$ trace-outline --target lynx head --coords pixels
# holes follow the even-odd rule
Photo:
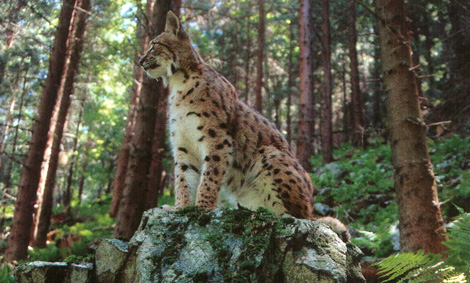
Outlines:
[[[193,68],[200,58],[196,51],[193,48],[189,37],[182,27],[179,18],[170,10],[167,15],[166,22],[165,31],[158,36],[149,43],[149,48],[145,55],[141,58],[139,62],[149,77],[154,78],[162,78],[166,84],[166,79],[174,74],[179,69],[187,70]]]

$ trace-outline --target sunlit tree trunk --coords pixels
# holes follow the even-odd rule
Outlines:
[[[10,101],[10,102],[6,116],[5,121],[5,125],[3,125],[3,130],[0,136],[0,156],[3,155],[5,147],[5,142],[10,126],[12,113],[14,109],[16,98],[17,97],[13,96]],[[3,164],[2,165],[2,160],[0,157],[0,168],[2,168]]]
[[[38,201],[39,205],[37,213],[37,224],[33,245],[39,247],[45,247],[50,224],[50,218],[52,214],[52,209],[54,189],[56,182],[56,173],[58,168],[60,147],[64,130],[66,125],[66,121],[69,111],[71,101],[71,97],[74,91],[74,83],[76,75],[78,72],[79,64],[84,41],[88,15],[87,12],[91,9],[90,0],[79,0],[78,7],[82,10],[75,9],[76,16],[73,17],[74,23],[70,45],[68,46],[69,52],[68,58],[66,64],[64,76],[59,90],[61,98],[60,106],[57,120],[54,131],[50,158],[45,183],[44,192],[42,198]],[[70,199],[67,204],[70,206]]]
[[[6,24],[2,21],[2,25],[6,25],[4,33],[5,43],[5,49],[8,51],[11,47],[13,42],[15,31],[17,28],[15,27],[19,19],[19,13],[24,6],[25,6],[25,2],[21,0],[17,0],[16,3],[9,12],[8,16],[6,20]],[[2,85],[8,60],[8,56],[0,56],[0,91]]]
[[[160,86],[160,95],[157,109],[157,113],[152,148],[152,160],[150,168],[146,206],[146,210],[157,206],[160,190],[162,192],[162,174],[164,169],[163,164],[163,160],[165,156],[166,125],[168,113],[168,106],[167,102],[168,90],[161,85]]]
[[[293,76],[294,68],[293,60],[294,42],[294,26],[295,28],[294,22],[291,22],[290,27],[290,38],[288,64],[288,80],[287,84],[288,88],[286,108],[286,138],[289,144],[291,144],[292,138],[292,123],[291,118],[292,94],[294,91],[294,74]]]
[[[148,189],[148,178],[152,157],[152,142],[155,128],[156,112],[161,86],[154,80],[144,75],[139,106],[138,106],[133,138],[126,178],[126,182],[118,214],[114,235],[118,237],[130,238],[137,229],[146,206],[146,201]],[[155,7],[150,18],[149,38],[153,38],[163,31],[167,12],[171,9],[171,1],[158,0],[154,2]]]
[[[13,140],[12,142],[10,155],[12,156],[9,161],[5,176],[4,185],[5,183],[5,189],[9,189],[11,186],[11,179],[13,167],[13,158],[14,158],[16,154],[19,131],[19,130],[23,116],[23,112],[25,97],[27,93],[26,86],[28,70],[27,69],[24,75],[22,88],[21,92],[21,95],[19,103],[18,112],[16,122],[16,124],[13,136]]]
[[[380,58],[379,41],[374,39],[374,62],[372,74],[373,84],[373,116],[372,121],[373,125],[376,130],[380,129],[382,126],[383,115],[382,106],[382,80],[380,74]]]
[[[324,75],[324,87],[323,100],[321,112],[322,116],[321,127],[322,153],[323,163],[329,163],[333,161],[333,157],[332,153],[333,143],[332,116],[332,85],[331,68],[330,31],[329,8],[330,0],[321,0],[322,12],[321,11],[322,18],[322,29],[323,33],[322,40],[322,52]]]
[[[397,198],[399,213],[400,242],[402,251],[416,251],[420,249],[427,252],[438,253],[444,252],[447,248],[441,243],[447,238],[444,234],[446,231],[440,209],[436,184],[426,142],[425,127],[419,108],[417,86],[412,66],[409,32],[406,21],[404,0],[377,0],[378,28],[380,40],[381,55],[385,89],[387,96],[387,111],[390,134],[390,142],[392,150],[392,163],[394,170],[395,191]]]
[[[81,159],[82,159],[81,175],[79,179],[78,186],[78,204],[80,204],[82,200],[83,192],[84,185],[85,179],[86,174],[85,174],[88,163],[88,158],[90,150],[91,140],[88,140],[85,146],[85,151]]]
[[[251,10],[250,6],[247,10],[246,21],[246,28],[245,26],[246,34],[246,40],[245,67],[244,65],[245,73],[245,83],[244,98],[243,98],[245,103],[248,103],[250,100],[249,96],[250,92],[250,72],[251,50],[251,38],[250,34],[251,30]]]
[[[299,118],[297,144],[297,157],[304,168],[308,171],[312,170],[310,162],[310,159],[313,152],[312,140],[311,140],[313,133],[313,95],[311,69],[311,37],[313,33],[310,18],[310,0],[301,0],[299,10],[299,43],[300,47],[299,56],[299,72],[300,76],[299,85],[300,96],[299,103]]]
[[[31,143],[27,155],[21,176],[20,181],[12,226],[5,255],[5,260],[9,262],[16,259],[23,259],[27,257],[27,249],[30,237],[31,226],[33,219],[34,206],[40,177],[41,165],[43,160],[53,109],[57,100],[60,81],[63,74],[68,36],[75,0],[64,0],[62,6],[58,25],[55,37],[50,60],[48,74],[45,84],[38,112],[38,118],[34,123]]]
[[[353,145],[357,147],[364,146],[364,128],[362,124],[362,112],[363,108],[361,100],[360,83],[358,64],[358,57],[356,48],[357,38],[357,34],[355,25],[356,23],[355,0],[348,0],[348,44],[350,63],[351,96],[352,108],[352,133],[353,131],[352,139]]]
[[[158,202],[158,196],[163,190],[162,185],[162,177],[164,169],[163,162],[165,155],[166,128],[168,116],[168,96],[169,94],[168,89],[164,88],[159,82],[160,94],[157,109],[153,141],[152,150],[152,160],[150,168],[146,206],[146,210],[156,206]],[[173,0],[171,10],[178,16],[180,16],[181,0]],[[162,21],[158,23],[157,31],[163,31],[165,22],[165,17],[161,17]],[[167,13],[163,8],[161,13]]]
[[[147,32],[146,31],[147,27],[143,24],[142,24],[137,27],[137,39],[139,46],[134,62],[134,80],[130,95],[130,99],[125,131],[125,135],[123,140],[118,162],[114,181],[112,202],[110,210],[110,216],[113,217],[117,216],[125,185],[125,181],[129,160],[129,156],[131,145],[132,136],[134,132],[136,117],[136,110],[139,100],[142,87],[143,71],[138,62],[141,56],[145,53],[147,44],[150,40]],[[153,1],[147,1],[146,6],[146,12],[139,10],[138,11],[139,22],[144,24],[151,14],[153,7]]]
[[[263,101],[262,95],[264,82],[263,69],[264,54],[265,32],[265,21],[264,0],[258,0],[259,10],[258,35],[258,42],[257,57],[256,68],[257,72],[256,76],[255,95],[255,100],[254,107],[258,112],[262,113],[262,99]]]

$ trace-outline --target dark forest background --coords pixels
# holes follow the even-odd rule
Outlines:
[[[438,243],[447,237],[403,239],[404,211],[416,209],[399,195],[416,195],[415,203],[430,196],[429,204],[441,200],[430,221],[442,227],[460,213],[458,206],[468,213],[470,206],[470,4],[467,0],[350,1],[266,0],[203,1],[77,0],[49,1],[4,0],[0,4],[0,249],[6,260],[62,258],[72,253],[87,254],[87,245],[96,238],[116,236],[131,237],[144,209],[173,203],[172,159],[166,132],[166,89],[156,81],[148,79],[137,64],[149,41],[163,30],[166,12],[171,9],[178,14],[203,59],[235,85],[241,99],[270,119],[290,142],[317,187],[315,208],[318,215],[334,215],[347,224],[357,243],[369,258],[381,258],[399,250],[440,253],[446,248]],[[406,184],[396,185],[406,175],[417,176]],[[131,224],[121,222],[126,217],[132,219]],[[27,253],[28,244],[36,247]],[[426,180],[422,170],[430,173]],[[421,188],[428,192],[419,196]],[[423,163],[423,170],[414,163]]]

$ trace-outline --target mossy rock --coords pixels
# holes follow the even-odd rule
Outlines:
[[[129,243],[127,259],[115,277],[117,282],[333,282],[365,282],[359,267],[360,251],[352,245],[344,243],[335,233],[326,226],[317,222],[286,217],[278,219],[268,210],[260,209],[255,212],[243,208],[235,209],[217,209],[213,211],[207,211],[194,207],[189,207],[173,213],[160,209],[151,209],[144,214],[140,227]]]

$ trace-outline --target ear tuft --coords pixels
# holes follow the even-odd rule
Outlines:
[[[173,33],[174,35],[178,35],[178,34],[180,31],[180,21],[178,17],[170,10],[167,14],[165,30],[165,32]]]

